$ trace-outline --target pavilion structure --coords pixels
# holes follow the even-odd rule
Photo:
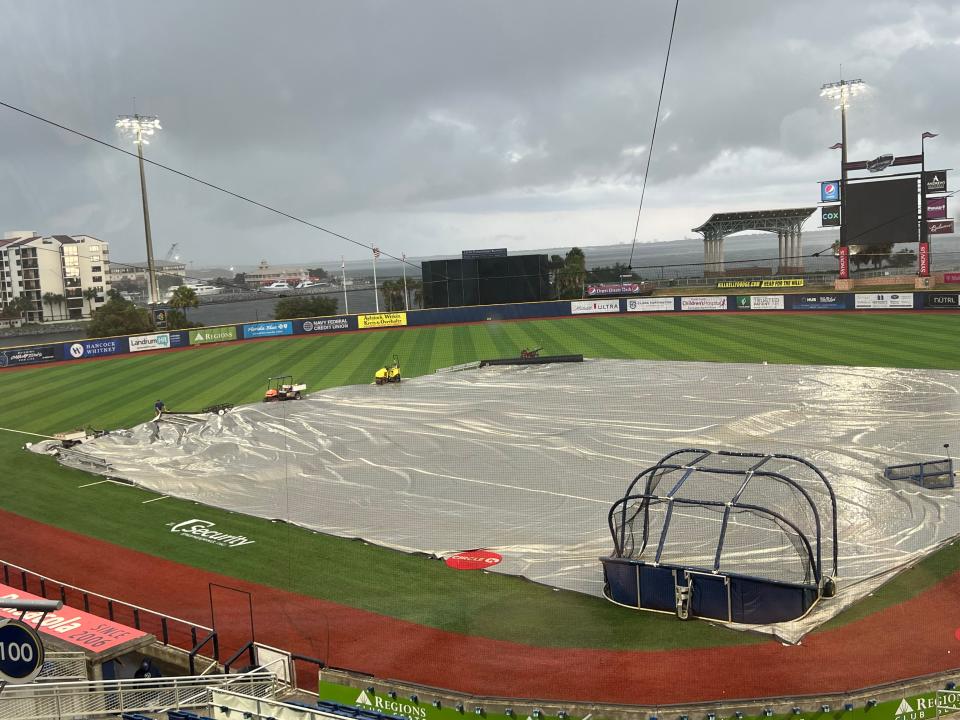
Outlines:
[[[726,236],[743,231],[752,230],[776,233],[779,239],[778,274],[803,274],[802,232],[801,228],[804,221],[815,211],[816,207],[797,208],[723,213],[715,213],[704,223],[692,231],[702,234],[704,239],[704,276],[717,276],[725,274],[723,243]]]

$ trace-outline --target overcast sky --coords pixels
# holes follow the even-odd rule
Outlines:
[[[633,234],[673,8],[673,0],[413,2],[165,0],[161,2],[0,0],[0,100],[116,143],[115,116],[135,111],[158,115],[165,129],[147,149],[147,156],[394,254],[458,254],[461,248],[508,247],[512,250],[630,242]],[[715,211],[815,205],[820,181],[838,176],[840,115],[818,92],[823,82],[862,77],[872,90],[847,113],[851,160],[917,152],[924,129],[942,134],[927,145],[928,168],[951,167],[960,155],[960,106],[956,70],[960,65],[960,2],[681,0],[639,236],[641,242],[682,238]],[[26,229],[45,234],[90,234],[110,241],[114,260],[129,261],[145,257],[136,160],[0,107],[0,231]],[[177,241],[180,256],[201,266],[365,258],[369,252],[148,165],[147,177],[155,250],[160,258]]]

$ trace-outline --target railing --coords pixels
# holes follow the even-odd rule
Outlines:
[[[46,652],[44,662],[40,673],[37,678],[37,682],[62,682],[68,680],[74,680],[83,681],[87,680],[87,666],[85,653],[80,652]]]
[[[204,648],[210,648],[214,659],[219,661],[219,643],[216,632],[213,628],[148,609],[90,591],[35,573],[17,565],[0,560],[3,584],[50,599],[61,599],[65,605],[80,607],[85,611],[154,635],[162,644],[188,651],[191,675],[196,672],[195,659]]]
[[[244,675],[164,678],[149,678],[113,681],[92,681],[45,683],[7,687],[0,697],[0,717],[4,720],[70,720],[123,713],[155,713],[167,710],[200,709],[208,706],[211,687],[224,687],[255,698],[269,698],[275,696],[277,689],[276,677],[272,673],[261,672]]]

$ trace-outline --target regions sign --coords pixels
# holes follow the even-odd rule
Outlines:
[[[571,314],[615,313],[620,311],[620,305],[619,300],[613,299],[608,300],[582,301],[571,301]]]
[[[840,295],[803,295],[794,297],[792,305],[792,309],[797,310],[841,310],[846,308],[844,297]]]
[[[302,332],[307,333],[315,333],[334,332],[351,330],[348,317],[334,317],[332,318],[322,318],[302,321],[301,326]]]
[[[923,178],[925,186],[925,192],[929,194],[943,193],[947,191],[947,170],[938,170],[936,171],[925,171]]]
[[[293,331],[293,325],[292,321],[275,321],[271,322],[264,322],[242,325],[243,339],[266,337],[292,335]]]
[[[124,352],[124,346],[122,338],[111,338],[100,340],[85,340],[64,344],[65,355],[75,359],[79,359],[87,357],[106,356]]]
[[[821,202],[835,202],[840,200],[840,186],[839,181],[825,181],[820,183],[821,195]]]
[[[955,231],[954,219],[948,219],[944,220],[927,220],[927,230],[929,235],[946,234],[953,234]]]
[[[630,294],[636,294],[641,291],[641,287],[640,283],[631,282],[627,283],[604,283],[587,285],[586,290],[586,295],[591,297],[596,296]]]
[[[730,280],[718,281],[716,285],[717,289],[770,288],[802,287],[805,281],[801,278],[787,278],[783,279],[775,278],[774,279],[758,280]]]
[[[656,298],[632,298],[627,300],[627,312],[663,312],[675,310],[675,303],[673,297],[658,297]]]
[[[43,617],[39,630],[42,635],[55,638],[81,649],[100,653],[128,642],[146,637],[146,633],[64,605],[59,611],[48,613],[44,616],[42,612],[26,612],[22,619],[33,625]],[[0,583],[0,600],[40,600],[40,597]],[[11,609],[0,608],[0,617],[20,618],[20,611]]]
[[[727,310],[727,296],[698,296],[696,297],[681,297],[680,309],[684,311],[694,310],[705,311]]]
[[[760,295],[758,296],[738,296],[736,305],[738,309],[761,310],[781,310],[785,309],[785,296],[781,295]]]
[[[191,345],[209,344],[237,340],[236,326],[225,326],[227,327],[203,328],[189,331],[189,341]]]
[[[171,346],[171,337],[169,333],[161,333],[149,335],[131,336],[128,340],[130,353],[150,350],[169,349]]]
[[[387,313],[365,314],[358,315],[358,329],[372,328],[405,326],[408,324],[406,312],[397,312],[393,313]]]
[[[960,298],[957,293],[928,293],[926,296],[925,307],[929,308],[956,309],[960,306],[960,301],[957,300]]]
[[[50,345],[46,346],[37,346],[25,348],[17,348],[0,351],[0,368],[4,367],[26,365],[55,361],[57,359],[55,350],[55,346]]]
[[[913,293],[892,294],[884,293],[879,293],[875,294],[857,294],[855,298],[855,309],[912,309],[914,306],[914,297]]]

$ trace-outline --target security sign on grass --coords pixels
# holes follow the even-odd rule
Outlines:
[[[500,563],[503,557],[497,553],[488,550],[480,549],[460,552],[445,559],[445,563],[450,567],[459,570],[472,570],[485,569]]]
[[[620,301],[616,299],[606,299],[608,300],[571,301],[571,314],[612,313],[620,311]]]

